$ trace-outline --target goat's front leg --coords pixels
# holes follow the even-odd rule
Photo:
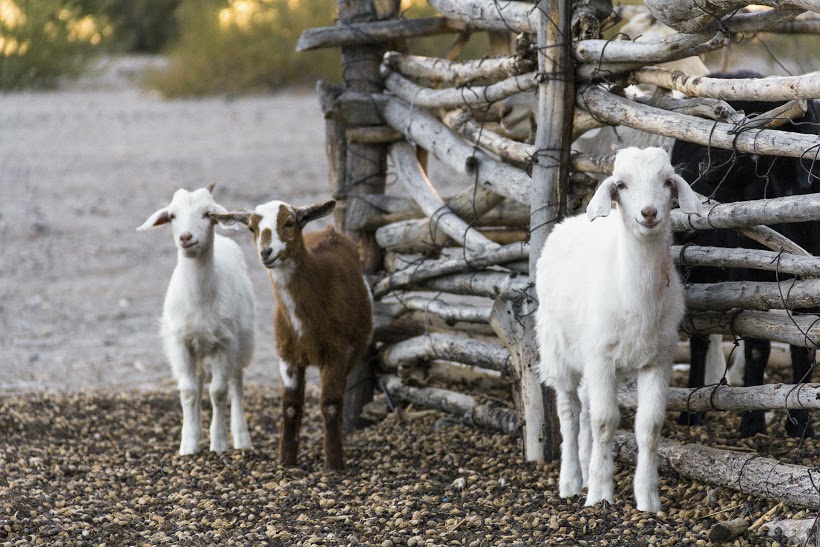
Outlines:
[[[592,368],[587,379],[587,387],[589,398],[590,421],[592,433],[592,447],[589,466],[588,491],[585,505],[590,506],[604,500],[614,503],[614,479],[613,442],[620,418],[617,397],[617,382],[613,363],[602,363],[598,366]]]
[[[190,455],[198,452],[198,445],[201,429],[201,398],[203,382],[203,378],[197,367],[196,361],[192,353],[183,343],[167,343],[166,350],[177,380],[183,416],[181,439],[179,451],[179,455]]]
[[[243,406],[243,370],[239,368],[235,369],[229,378],[229,393],[231,405],[231,430],[234,448],[238,450],[245,450],[253,448],[251,442]]]
[[[280,464],[291,466],[296,465],[299,442],[299,435],[304,407],[305,379],[305,367],[287,363],[286,361],[280,360],[280,373],[283,384],[282,407],[282,422],[279,452]]]
[[[321,409],[324,427],[324,457],[326,470],[340,470],[344,468],[343,435],[343,400],[347,377],[346,371],[340,367],[326,364],[321,367]]]
[[[587,380],[582,380],[578,391],[581,402],[581,407],[578,442],[578,451],[584,487],[588,487],[591,446],[592,448],[591,426],[589,406],[589,397],[588,390],[586,386]]]
[[[561,451],[561,463],[559,479],[559,496],[563,498],[571,497],[581,493],[583,478],[582,468],[579,459],[579,420],[581,412],[581,402],[578,395],[577,388],[563,389],[556,389],[556,404],[562,438]]]
[[[658,512],[661,508],[658,485],[657,458],[658,445],[665,416],[669,382],[672,369],[671,363],[645,368],[639,372],[637,380],[638,407],[635,420],[635,433],[638,450],[638,457],[634,485],[634,492],[638,510],[643,511]]]
[[[210,429],[210,451],[222,452],[228,449],[227,431],[226,424],[226,414],[228,401],[227,362],[226,358],[220,354],[216,359],[212,367],[212,378],[209,391],[212,408],[212,419]]]

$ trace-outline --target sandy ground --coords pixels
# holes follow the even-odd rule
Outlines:
[[[145,61],[129,58],[111,63],[99,76],[71,84],[58,92],[12,93],[0,97],[0,391],[85,388],[91,386],[144,387],[169,384],[170,374],[161,351],[157,325],[165,290],[176,260],[170,231],[135,232],[150,213],[167,203],[176,187],[196,188],[217,180],[216,199],[228,208],[255,205],[275,198],[301,204],[328,197],[323,119],[314,92],[305,90],[258,97],[167,101],[140,88],[128,79]],[[246,377],[252,382],[277,382],[272,328],[273,300],[265,271],[258,265],[245,232],[227,232],[245,251],[257,297],[257,352]]]

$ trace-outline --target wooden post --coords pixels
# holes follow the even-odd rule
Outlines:
[[[542,78],[539,84],[538,123],[535,146],[535,161],[533,165],[533,188],[531,204],[530,266],[531,280],[536,277],[536,265],[546,238],[555,224],[566,212],[567,183],[569,178],[570,152],[574,108],[573,59],[571,36],[571,0],[540,0],[536,9],[540,14],[537,39],[539,72]],[[526,458],[531,461],[552,460],[559,456],[560,435],[553,390],[544,388],[542,397],[536,396],[542,388],[533,369],[534,363],[521,372],[522,401],[524,405]],[[534,309],[524,309],[525,313],[532,313]]]
[[[374,144],[347,142],[344,148],[345,154],[343,185],[337,191],[337,197],[343,202],[347,199],[360,194],[384,194],[386,169],[386,145],[382,143]],[[345,92],[368,94],[382,91],[383,87],[379,68],[384,48],[378,45],[342,46],[343,80]],[[367,358],[352,370],[348,379],[344,408],[345,426],[347,430],[365,425],[360,416],[362,407],[372,399],[376,381],[371,352]],[[339,24],[370,22],[395,16],[398,10],[398,2],[376,2],[372,0],[338,0]],[[384,255],[376,242],[373,232],[349,232],[345,231],[358,242],[365,274],[374,274],[380,270]]]

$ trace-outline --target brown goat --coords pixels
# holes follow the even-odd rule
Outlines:
[[[285,465],[296,465],[300,428],[303,415],[306,367],[310,364],[319,366],[321,381],[321,409],[324,421],[324,452],[326,469],[343,469],[343,401],[348,373],[363,356],[369,342],[372,326],[372,308],[370,294],[363,277],[356,245],[348,238],[330,227],[323,231],[301,234],[305,224],[332,213],[336,201],[296,209],[280,200],[257,206],[255,211],[241,211],[211,215],[216,220],[225,224],[242,223],[252,231],[262,265],[267,268],[277,302],[274,321],[283,387],[282,409],[283,417],[280,445],[280,462]]]

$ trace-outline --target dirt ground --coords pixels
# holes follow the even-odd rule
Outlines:
[[[101,73],[54,92],[7,93],[0,100],[0,391],[85,388],[90,386],[145,387],[170,383],[170,374],[159,345],[158,324],[164,293],[176,260],[169,230],[134,231],[150,214],[169,200],[176,187],[196,188],[217,181],[216,199],[228,208],[250,206],[276,198],[301,204],[328,197],[323,118],[312,90],[293,90],[274,95],[235,99],[230,97],[167,101],[138,87],[131,78],[146,62],[140,58],[125,58],[106,65]],[[265,271],[258,265],[245,232],[225,232],[240,242],[251,270],[257,301],[256,357],[245,377],[251,382],[277,382],[272,328],[273,300]]]

